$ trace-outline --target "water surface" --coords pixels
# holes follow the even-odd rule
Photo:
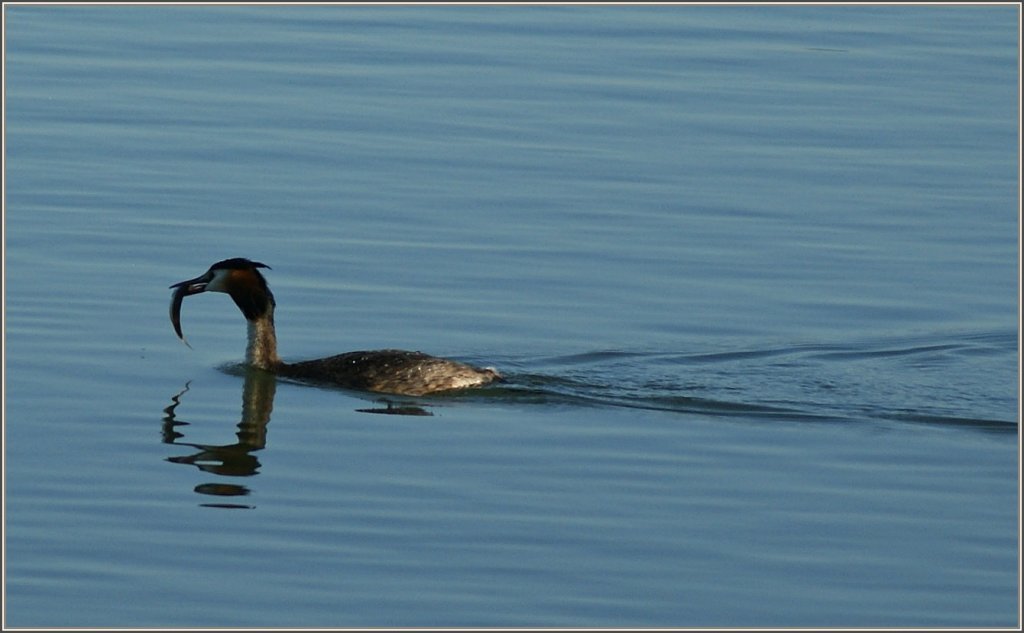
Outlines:
[[[1009,6],[470,6],[6,6],[5,625],[19,627],[344,626],[1003,627],[1019,625],[1018,8]],[[380,346],[416,349],[500,368],[509,382],[471,393],[384,402],[370,395],[267,379],[241,368],[245,325],[226,296],[188,297],[182,317],[192,351],[176,340],[167,318],[168,286],[235,255],[268,263],[283,357],[294,360]]]

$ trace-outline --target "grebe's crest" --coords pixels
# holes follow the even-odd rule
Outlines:
[[[253,320],[267,313],[269,309],[276,305],[274,298],[263,275],[259,272],[258,268],[271,269],[268,265],[243,258],[232,258],[218,262],[211,266],[208,272],[212,276],[206,287],[207,291],[223,292],[230,295],[247,320]]]

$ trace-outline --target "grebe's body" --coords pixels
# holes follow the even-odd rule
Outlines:
[[[248,340],[246,360],[251,366],[284,376],[312,382],[327,383],[358,390],[416,396],[437,392],[485,385],[502,378],[494,369],[478,368],[462,363],[417,352],[387,350],[350,352],[326,358],[285,364],[278,356],[274,318],[275,301],[265,279],[257,269],[269,266],[242,258],[233,258],[216,263],[202,276],[172,285],[175,290],[169,313],[177,335],[184,340],[180,325],[180,307],[185,296],[212,291],[226,293],[232,298],[248,321]]]

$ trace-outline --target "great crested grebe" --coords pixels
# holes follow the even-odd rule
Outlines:
[[[320,359],[289,363],[284,362],[278,357],[274,318],[275,301],[264,277],[257,269],[270,266],[243,258],[232,258],[215,263],[201,276],[174,284],[170,288],[175,289],[170,308],[170,315],[176,334],[184,341],[180,323],[180,309],[184,297],[205,292],[221,292],[229,295],[248,321],[247,363],[254,367],[288,377],[320,383],[329,383],[348,388],[392,394],[418,396],[430,393],[480,386],[500,380],[501,376],[493,369],[476,367],[423,353],[398,350],[356,351]]]

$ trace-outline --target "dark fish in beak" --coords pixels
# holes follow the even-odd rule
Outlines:
[[[180,315],[181,307],[184,297],[187,296],[204,292],[212,276],[208,273],[200,277],[174,284],[170,288],[175,289],[170,306],[169,315],[176,334],[185,344],[191,348],[187,341],[182,333]]]

